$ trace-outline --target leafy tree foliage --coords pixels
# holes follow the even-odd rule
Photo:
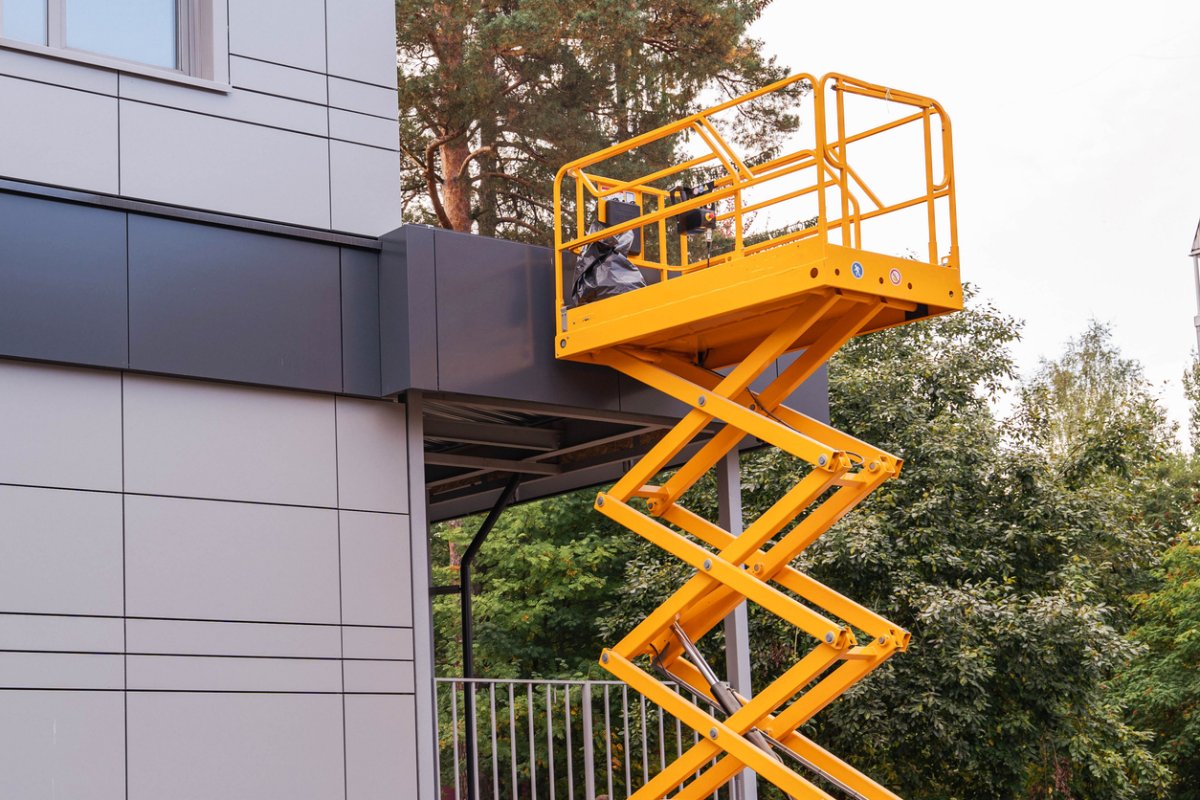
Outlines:
[[[1189,404],[1189,419],[1188,428],[1190,443],[1194,452],[1200,452],[1200,360],[1194,360],[1183,376],[1183,385]]]
[[[509,508],[497,523],[477,557],[472,582],[481,589],[474,599],[476,673],[496,678],[567,677],[597,673],[598,642],[596,609],[614,592],[623,575],[623,567],[635,543],[627,532],[591,510],[594,493],[582,492]],[[456,596],[435,598],[434,614],[436,657],[439,675],[461,675],[460,604]],[[438,526],[434,536],[434,582],[444,585],[458,582],[456,571],[450,567],[449,546],[454,543],[456,552],[463,552],[478,527],[479,517],[460,524]]]
[[[1133,640],[1146,648],[1145,652],[1122,677],[1120,685],[1134,722],[1157,732],[1156,745],[1164,761],[1172,767],[1175,776],[1172,797],[1180,799],[1194,797],[1200,782],[1200,535],[1193,533],[1185,536],[1166,553],[1160,574],[1162,582],[1158,590],[1135,597],[1137,626],[1132,633]]]
[[[407,212],[446,228],[545,242],[552,227],[551,185],[559,165],[688,114],[715,96],[733,96],[786,75],[745,32],[770,0],[459,0],[396,1],[403,188]],[[737,119],[729,132],[751,151],[765,150],[797,124],[784,107],[794,96],[765,99]],[[668,145],[640,148],[626,166],[630,178],[674,163],[675,151]]]

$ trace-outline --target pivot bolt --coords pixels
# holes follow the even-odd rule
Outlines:
[[[718,731],[714,726],[709,732],[710,738],[715,739],[718,737]]]
[[[883,644],[884,644],[886,640],[886,636],[880,636],[878,639],[878,644],[882,645]]]
[[[604,652],[601,657],[601,661],[602,663],[607,664],[609,660],[609,656],[607,652]]]
[[[821,455],[818,459],[818,466],[825,466],[828,460],[825,455]]]
[[[601,495],[597,497],[596,502],[596,506],[601,508],[604,504],[604,499],[603,495]]]
[[[560,348],[565,348],[567,345],[567,339],[563,338],[564,339],[560,339],[559,344]]]
[[[873,461],[868,464],[868,469],[870,472],[874,472],[878,471],[879,467],[879,463],[874,461]]]
[[[698,399],[698,404],[701,408],[702,407],[706,406],[706,397],[701,395]]]
[[[762,570],[762,564],[760,563],[755,563],[753,566],[753,572],[756,573],[760,573]]]
[[[712,566],[712,562],[710,559],[706,559],[703,563],[703,567],[705,571],[710,570]]]
[[[832,632],[826,632],[824,639],[826,643],[832,644],[834,640],[835,636]]]

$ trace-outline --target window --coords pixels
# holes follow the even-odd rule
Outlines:
[[[213,5],[213,0],[0,0],[0,42],[6,44],[21,43],[60,57],[122,68],[127,64],[137,64],[212,80],[223,77],[215,75],[215,46],[225,44],[214,40]]]

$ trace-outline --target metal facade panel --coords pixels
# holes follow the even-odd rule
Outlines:
[[[29,615],[0,613],[0,651],[20,651],[94,653],[120,653],[124,647],[124,620],[119,617],[35,615]]]
[[[396,4],[374,0],[326,0],[327,40],[326,48],[327,72],[332,75],[394,89],[397,79],[395,41]]]
[[[341,695],[221,693],[133,692],[128,692],[128,800],[197,800],[201,798],[286,798],[290,800],[337,800],[344,797],[343,702]]]
[[[54,800],[71,797],[99,800],[125,800],[125,707],[123,694],[116,692],[10,691],[4,693],[4,713],[0,715],[0,797],[28,800]]]
[[[327,625],[147,619],[130,619],[125,621],[126,648],[129,653],[148,655],[198,655],[335,659],[341,656],[342,645],[339,625]]]
[[[335,230],[378,237],[401,224],[400,185],[400,157],[397,151],[331,139],[328,149],[330,176],[328,190],[331,206],[330,227]],[[398,135],[394,120],[386,122],[373,117],[362,117],[370,126],[379,130],[383,139],[396,143]]]
[[[229,0],[229,35],[231,55],[240,55],[263,61],[295,67],[317,73],[326,72],[325,0]]]
[[[334,401],[333,397],[190,381],[128,375],[124,377],[125,467],[126,490],[139,493],[312,506],[336,506],[336,474]]]
[[[134,369],[337,392],[342,388],[339,251],[338,247],[130,214],[129,225],[130,363]]]
[[[327,229],[330,224],[328,140],[321,137],[126,100],[120,100],[120,192],[126,195],[190,207]]]
[[[125,540],[127,613],[138,617],[336,624],[340,621],[338,594],[338,524],[335,510],[155,497],[130,496],[126,498]]]
[[[409,511],[406,459],[407,455],[406,416],[404,406],[393,402],[336,398],[338,482],[338,504],[340,508],[368,511],[405,513]]]
[[[436,251],[437,278],[439,387],[441,391],[613,410],[618,409],[617,374],[603,367],[556,362],[553,352],[553,281],[548,249],[447,231],[438,231]]]
[[[124,688],[124,656],[115,654],[51,653],[27,652],[0,652],[0,690],[20,689],[101,690],[119,690]]]
[[[427,227],[409,225],[382,237],[382,250],[380,258],[380,319],[382,386],[383,395],[391,395],[411,389],[438,390],[438,365],[437,308],[435,265],[435,230]]]
[[[126,658],[128,690],[187,691],[222,691],[319,692],[336,693],[342,690],[342,664],[336,659],[327,659],[179,656],[152,656],[130,655]]]
[[[342,604],[341,608],[342,622],[346,624],[409,627],[413,625],[413,612],[409,588],[412,573],[409,536],[409,518],[404,515],[341,511],[339,515],[341,544]]]
[[[343,390],[348,393],[376,397],[381,395],[380,373],[379,255],[375,252],[346,248],[341,248],[341,313]]]
[[[390,628],[346,625],[342,627],[343,657],[382,660],[401,660],[412,661],[414,657],[414,643],[413,630],[408,628]]]
[[[230,79],[232,84],[240,88],[322,105],[326,104],[329,99],[326,77],[322,74],[243,57],[230,56]]]
[[[414,698],[407,696],[383,696],[361,695],[345,697],[345,716],[347,800],[386,800],[390,798],[417,798],[417,785],[435,780],[431,770],[418,776],[416,750],[417,730]]]
[[[31,81],[0,77],[0,106],[4,120],[0,127],[0,176],[115,194],[119,192],[118,123],[117,99],[111,97]],[[172,148],[172,153],[178,157],[180,150]]]
[[[396,117],[398,104],[396,89],[377,86],[330,76],[328,80],[329,106],[336,108],[393,119]]]
[[[0,360],[0,467],[0,483],[83,489],[118,491],[122,488],[121,446],[121,417],[122,397],[120,374]]]
[[[122,502],[120,495],[100,492],[0,486],[0,551],[0,612],[119,615],[123,613]]]
[[[126,219],[124,213],[13,195],[0,194],[0,350],[8,355],[99,366],[122,367],[127,365]]]

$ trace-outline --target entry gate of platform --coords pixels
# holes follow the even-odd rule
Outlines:
[[[806,723],[909,642],[909,632],[794,568],[792,561],[886,480],[900,473],[901,459],[783,405],[784,400],[853,337],[961,309],[949,120],[935,100],[838,75],[798,75],[563,166],[556,183],[557,357],[611,367],[683,403],[688,412],[629,472],[595,499],[595,509],[691,566],[695,574],[622,640],[601,654],[601,665],[696,733],[697,741],[632,794],[636,800],[701,800],[747,767],[793,798],[830,798],[827,788],[851,797],[895,800],[897,796],[798,731]],[[684,494],[750,435],[805,464],[802,479],[738,535],[682,506]],[[799,662],[750,698],[736,692],[706,663],[695,643],[747,599],[810,635],[813,646]],[[796,87],[812,90],[813,145],[770,158],[744,159],[725,141],[715,116],[719,113]],[[632,263],[659,272],[660,282],[573,308],[561,288],[572,255],[629,229],[641,232],[644,244]],[[912,194],[886,198],[850,158],[871,138],[915,126],[923,159],[912,159],[918,185]],[[631,180],[601,176],[598,168],[675,135],[701,142],[701,155]],[[863,226],[914,209],[928,247],[923,256],[865,250]],[[750,240],[747,215],[807,197],[815,199],[815,219]],[[689,256],[689,236],[706,228],[683,215],[703,209],[712,225],[726,219],[728,240],[721,252]],[[904,115],[856,131],[848,121],[847,97],[881,104]],[[633,199],[637,211],[589,232],[588,220],[616,195]],[[714,421],[721,430],[659,485],[659,474]],[[713,163],[717,174],[696,189],[665,188],[679,173]],[[767,370],[788,352],[796,359],[773,377]],[[946,255],[939,250],[939,225],[949,235]],[[574,180],[573,206],[562,185]],[[667,234],[674,218],[677,244]]]

